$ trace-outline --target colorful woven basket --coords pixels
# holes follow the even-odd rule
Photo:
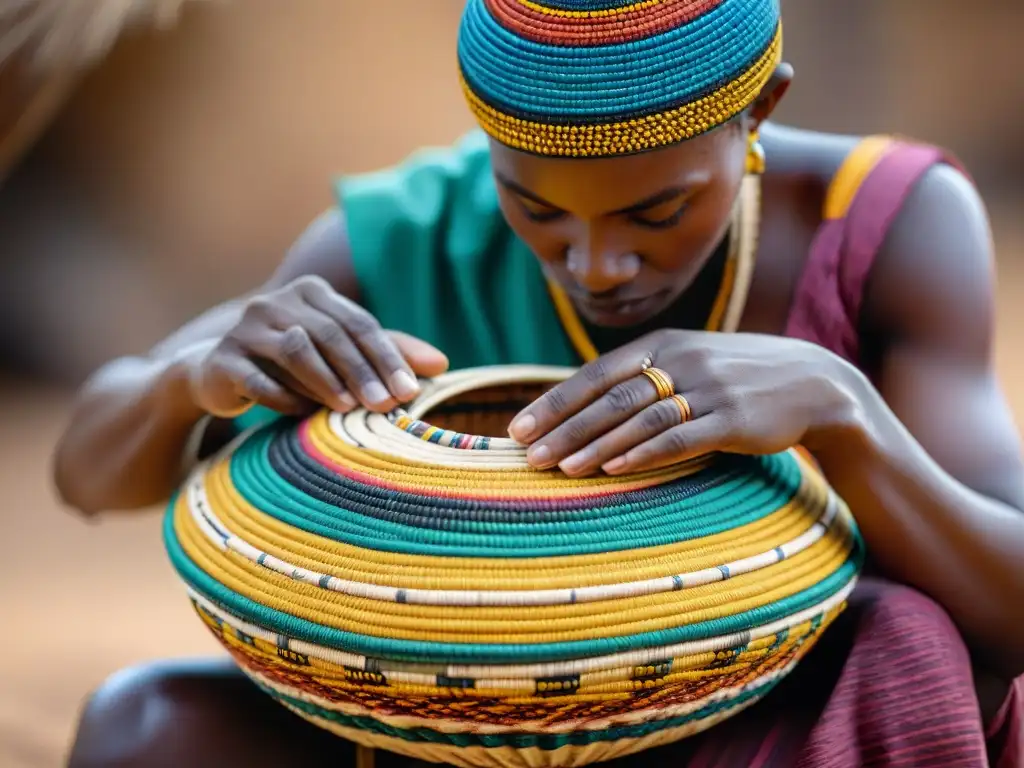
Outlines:
[[[242,436],[218,456],[197,468],[170,507],[165,529],[168,552],[201,618],[258,686],[300,716],[359,744],[459,766],[577,766],[618,757],[700,732],[759,700],[791,670],[843,607],[855,582],[864,549],[848,511],[809,462],[796,451],[764,457],[712,456],[655,472],[580,480],[527,468],[524,449],[509,439],[470,435],[471,430],[499,432],[526,401],[572,371],[560,368],[498,367],[450,373],[425,383],[423,395],[406,410],[389,415],[321,412],[299,423],[283,419]]]

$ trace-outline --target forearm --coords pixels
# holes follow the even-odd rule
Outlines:
[[[184,448],[203,411],[192,402],[188,384],[187,366],[204,353],[241,317],[241,301],[235,300],[211,309],[162,341],[146,357],[128,357],[113,361],[96,372],[81,389],[66,428],[55,450],[53,471],[56,487],[64,502],[86,514],[144,507],[166,500],[180,481]]]
[[[968,640],[997,671],[1014,676],[1024,672],[1024,514],[1009,505],[983,496],[950,476],[929,455],[892,412],[881,397],[865,380],[850,385],[854,417],[815,446],[815,452],[831,483],[852,509],[875,561],[890,577],[923,591],[945,607]]]
[[[180,480],[183,452],[191,432],[203,413],[190,399],[184,366],[176,357],[162,358],[123,358],[104,366],[84,386],[74,407],[69,424],[56,449],[53,470],[57,489],[66,503],[86,514],[143,507],[165,500]]]

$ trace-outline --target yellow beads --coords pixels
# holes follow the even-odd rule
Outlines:
[[[527,0],[519,0],[520,4],[531,10],[548,15],[565,18],[595,18],[615,16],[642,10],[661,4],[665,0],[645,0],[617,8],[583,11],[573,11],[557,8],[552,8]]]
[[[710,94],[689,104],[661,113],[614,123],[583,125],[558,125],[529,121],[506,114],[483,102],[462,79],[462,86],[472,112],[485,132],[502,144],[537,155],[572,157],[601,157],[630,154],[667,146],[702,134],[728,121],[752,103],[770,78],[781,58],[782,32],[781,23],[774,39],[763,55],[741,76]]]

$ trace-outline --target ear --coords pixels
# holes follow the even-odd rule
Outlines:
[[[750,130],[757,130],[761,123],[768,119],[788,89],[794,75],[793,67],[785,62],[781,62],[766,85],[750,107],[748,113],[748,123]]]

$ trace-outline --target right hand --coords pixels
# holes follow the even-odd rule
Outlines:
[[[230,418],[256,402],[283,414],[301,415],[322,405],[345,413],[360,404],[373,411],[386,412],[420,393],[416,375],[428,377],[443,373],[449,365],[445,355],[427,343],[399,332],[384,330],[373,316],[354,302],[338,294],[324,279],[306,275],[279,289],[249,298],[236,325],[220,338],[210,342],[190,367],[189,378],[194,402],[210,414]]]

